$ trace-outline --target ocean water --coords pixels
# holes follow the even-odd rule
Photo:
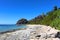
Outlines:
[[[26,25],[19,25],[21,26],[13,25],[0,25],[0,32],[3,32],[13,30],[24,28],[26,28]]]

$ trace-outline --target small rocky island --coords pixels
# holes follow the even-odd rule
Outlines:
[[[27,24],[28,22],[28,20],[23,18],[19,20],[18,20],[16,24],[18,25],[23,24]]]

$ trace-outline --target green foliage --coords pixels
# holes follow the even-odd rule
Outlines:
[[[57,6],[54,6],[54,10],[57,10],[58,9]]]
[[[46,17],[42,20],[41,24],[47,25],[51,25],[49,24],[56,18],[57,14],[56,11],[54,14],[54,11],[48,12],[48,16],[47,14]]]
[[[31,24],[40,24],[43,19],[45,16],[43,13],[42,15],[40,15],[31,20],[30,19],[28,23]]]
[[[55,27],[55,28],[60,30],[60,10],[57,10],[55,13],[57,14],[56,18],[51,22],[50,26]]]
[[[58,9],[55,5],[54,10],[53,10],[49,12],[45,14],[47,15],[42,14],[44,15],[40,15],[29,21],[29,24],[40,24],[45,25],[49,25],[55,28],[60,30],[60,9]]]

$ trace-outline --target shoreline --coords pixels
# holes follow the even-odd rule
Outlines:
[[[2,32],[0,32],[0,34],[10,33],[13,32],[21,30],[26,30],[26,28],[18,28],[20,29],[15,29]],[[39,24],[23,24],[27,26],[27,28],[31,26],[31,27],[41,25]]]
[[[19,29],[7,30],[9,31],[0,32],[0,34],[10,33],[21,30],[25,30],[27,28],[19,28]]]
[[[59,32],[59,30],[57,30],[49,26],[41,25],[34,25],[28,24],[30,25],[25,25],[28,27],[24,29],[19,29],[11,31],[3,32],[0,34],[0,40],[3,40],[1,39],[6,40],[4,39],[9,40],[13,40],[11,39],[16,40],[14,39],[19,40],[38,40],[37,38],[40,38],[38,39],[40,40],[41,39],[42,40],[46,39],[44,40],[48,39],[47,40],[51,39],[51,38],[55,40],[55,39],[58,40],[56,38],[60,39],[54,35],[57,35],[57,32]]]
[[[46,25],[34,24],[23,24],[27,26],[27,28],[22,28],[10,30],[2,32],[0,32],[0,34],[10,33],[13,32],[21,30],[25,30],[29,27],[40,26],[46,26]],[[49,25],[49,27],[50,27],[50,26]],[[52,27],[51,26],[51,28],[52,28]]]

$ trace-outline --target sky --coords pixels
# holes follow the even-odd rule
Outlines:
[[[42,14],[43,13],[47,13],[47,12],[52,10],[54,6],[60,7],[60,0],[0,0],[0,24],[15,24],[19,19],[24,18],[28,20],[29,20],[37,16]]]

